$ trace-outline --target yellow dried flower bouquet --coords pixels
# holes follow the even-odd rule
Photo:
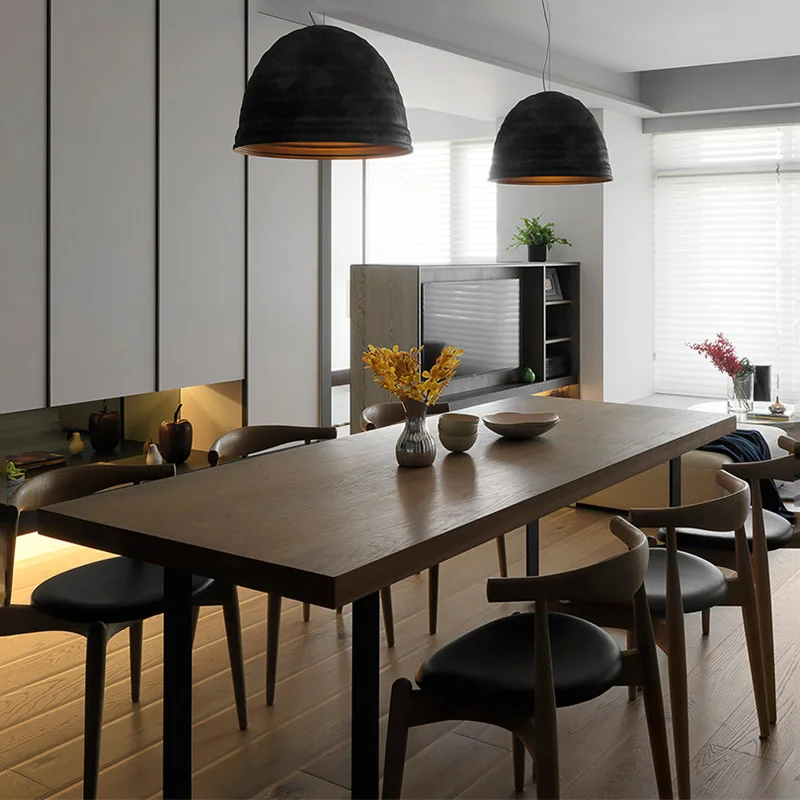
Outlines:
[[[401,351],[396,344],[393,348],[380,348],[370,345],[363,355],[365,366],[373,371],[375,380],[385,389],[394,394],[402,401],[412,399],[429,406],[434,405],[456,372],[463,350],[448,346],[444,348],[430,370],[422,370],[420,359],[423,348],[412,348],[407,351]]]

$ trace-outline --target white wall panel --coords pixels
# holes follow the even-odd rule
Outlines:
[[[46,402],[46,110],[46,0],[4,0],[0,5],[0,150],[3,154],[0,170],[0,374],[0,413],[43,407]]]
[[[59,0],[52,4],[51,183],[51,356],[52,403],[56,405],[153,390],[155,382],[155,1]]]
[[[160,287],[159,388],[163,389],[235,380],[244,378],[245,244],[245,164],[242,156],[231,151],[244,87],[245,29],[245,6],[244,0],[160,0],[160,40],[159,265]]]
[[[250,157],[249,161],[249,315],[248,422],[252,424],[281,423],[315,425],[319,418],[319,315],[318,311],[319,231],[319,167],[317,161],[298,161]],[[250,14],[250,60],[252,69],[263,53],[276,39],[298,27],[260,14]]]

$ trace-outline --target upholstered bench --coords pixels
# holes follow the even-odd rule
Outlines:
[[[663,464],[584,499],[581,504],[611,509],[628,511],[632,508],[644,508],[663,507],[669,505],[668,490],[668,464]],[[681,473],[682,503],[687,504],[701,502],[721,495],[721,490],[715,480],[715,473],[730,460],[723,455],[699,450],[694,450],[683,456]],[[786,455],[778,445],[778,438],[787,434],[781,429],[771,425],[755,425],[740,423],[738,429],[757,430],[763,435],[770,449],[771,457]],[[784,499],[793,499],[792,484],[778,485],[779,491]]]

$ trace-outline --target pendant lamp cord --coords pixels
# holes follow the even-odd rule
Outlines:
[[[542,82],[544,91],[548,91],[550,84],[551,36],[551,26],[549,4],[548,0],[541,0],[542,9],[547,33],[547,42],[545,56],[542,71]]]

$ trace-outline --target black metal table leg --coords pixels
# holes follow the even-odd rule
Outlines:
[[[539,519],[529,523],[526,526],[526,575],[531,576],[537,576],[539,572]]]
[[[164,619],[164,660],[163,683],[164,694],[163,715],[163,797],[167,800],[181,800],[191,797],[192,767],[192,616],[191,612],[192,574],[165,569],[164,581],[166,608]]]
[[[352,617],[353,630],[351,708],[351,798],[377,800],[379,793],[379,617],[380,610],[379,594],[375,593],[354,601]]]
[[[681,455],[670,460],[669,465],[669,506],[681,506]]]

